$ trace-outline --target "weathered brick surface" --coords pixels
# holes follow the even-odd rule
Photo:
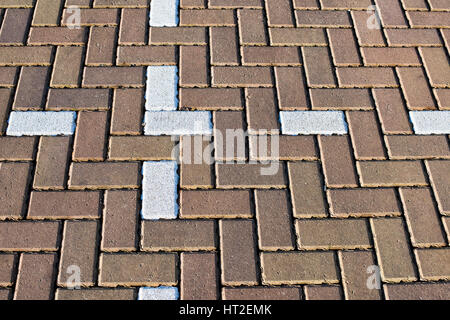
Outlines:
[[[140,286],[177,286],[181,299],[225,299],[229,300],[266,299],[449,299],[450,183],[449,132],[432,135],[415,134],[409,111],[450,111],[450,69],[448,63],[450,45],[449,4],[443,0],[180,0],[176,27],[150,27],[151,0],[3,0],[0,5],[0,299],[72,299],[85,300],[137,299]],[[177,66],[176,111],[209,111],[214,135],[206,137],[198,151],[187,146],[201,136],[144,136],[147,66]],[[175,220],[144,220],[142,216],[142,168],[145,161],[174,161],[210,153],[213,163],[178,163],[177,173],[177,215]],[[343,135],[279,135],[277,151],[275,139],[267,139],[267,153],[260,144],[267,130],[272,138],[282,130],[280,111],[342,112],[346,130]],[[73,136],[8,136],[11,111],[72,111],[77,114]],[[82,290],[68,290],[71,266],[80,267]],[[381,269],[381,289],[369,290],[366,283],[378,265]],[[80,7],[80,28],[70,28],[72,5]],[[236,141],[241,140],[227,153],[227,130],[234,130]],[[376,8],[382,24],[377,26]]]

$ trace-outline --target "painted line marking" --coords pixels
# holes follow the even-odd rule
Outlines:
[[[410,120],[413,125],[414,133],[419,135],[440,134],[450,134],[450,111],[410,111]]]
[[[145,97],[146,101],[145,106],[146,110],[151,111],[170,111],[177,110],[178,106],[178,98],[177,100],[178,92],[178,68],[175,66],[149,66],[147,69],[147,74],[146,93]]]
[[[163,111],[157,112],[147,111],[145,115],[144,124],[145,125],[144,130],[145,135],[154,135],[158,136],[163,135],[212,135],[213,131],[212,118],[211,112],[207,111]]]
[[[340,111],[280,111],[280,121],[282,134],[287,135],[313,135],[317,134],[322,135],[334,135],[332,134],[342,135],[348,133],[348,127],[345,118],[344,112]]]
[[[69,135],[73,135],[76,127],[76,112],[68,111],[57,112],[49,111],[13,111],[10,115],[6,134],[10,136],[46,136]]]
[[[138,296],[138,300],[178,300],[179,298],[179,292],[177,287],[171,287],[161,286],[156,288],[148,287],[142,287],[139,289]]]
[[[179,20],[178,16],[179,0],[152,0],[150,10],[150,26],[155,27],[174,27],[178,25]]]

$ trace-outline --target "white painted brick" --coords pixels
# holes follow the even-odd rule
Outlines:
[[[177,287],[164,287],[163,286],[154,288],[148,287],[143,287],[139,289],[138,298],[138,300],[178,300],[179,298],[179,292]]]
[[[177,76],[178,68],[175,66],[149,66],[147,70],[146,96],[145,94],[146,103],[145,106],[147,111],[164,111],[177,110],[178,106],[178,74]]]
[[[178,16],[179,0],[152,0],[150,10],[150,26],[159,27],[173,27],[178,25]]]
[[[38,136],[73,135],[76,127],[76,113],[71,111],[57,112],[31,111],[25,111],[23,112],[11,112],[10,117],[8,122],[7,135],[14,136]]]
[[[142,200],[142,218],[147,220],[168,219],[176,219],[178,215],[178,206],[177,201],[178,195],[177,190],[178,182],[177,165],[176,161],[152,161],[148,162],[144,162],[143,167]]]
[[[210,111],[163,111],[157,112],[147,111],[145,115],[145,121],[144,119],[145,126],[144,131],[145,135],[211,135],[213,130],[212,126],[211,115]]]
[[[309,135],[316,134],[327,135],[338,134],[338,135],[347,134],[348,130],[343,111],[280,111],[280,121],[282,134],[289,135]]]
[[[413,125],[414,131],[417,134],[423,135],[432,134],[450,134],[450,111],[410,111],[410,118]]]

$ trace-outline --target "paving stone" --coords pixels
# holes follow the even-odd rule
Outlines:
[[[8,65],[11,66],[19,66],[42,65],[50,65],[52,52],[52,48],[48,46],[38,47],[5,47],[0,47],[0,66]]]
[[[236,27],[211,27],[210,30],[210,35],[211,49],[210,53],[211,57],[211,65],[238,65],[239,61],[239,50],[237,44],[238,40],[236,34]]]
[[[409,109],[414,110],[435,109],[435,104],[433,100],[431,91],[427,82],[424,71],[420,68],[405,68],[397,68],[397,72],[399,76],[400,81],[407,103]]]
[[[450,151],[445,136],[427,136],[405,135],[395,135],[391,136],[386,136],[385,140],[389,155],[391,159],[415,159],[448,158],[450,157]]]
[[[135,300],[136,294],[136,290],[132,288],[125,288],[103,289],[81,289],[77,290],[67,289],[62,289],[58,288],[56,292],[55,297],[56,300],[88,300],[92,301],[103,300]]]
[[[450,134],[450,111],[411,111],[410,114],[411,121],[413,125],[414,131],[417,134]]]
[[[168,65],[174,65],[176,62],[176,55],[177,51],[175,46],[119,46],[117,50],[117,65],[122,66],[130,66],[134,65],[139,66]]]
[[[425,177],[422,165],[419,161],[357,161],[357,166],[360,177],[361,185],[364,187],[380,187],[403,186],[422,186],[427,185],[427,181]]]
[[[170,138],[172,137],[164,136],[111,136],[109,140],[109,160],[119,161],[142,160],[146,161],[169,160],[173,160],[173,150],[177,143]]]
[[[385,29],[386,37],[389,45],[394,47],[397,46],[432,46],[436,45],[437,46],[441,45],[440,39],[437,30],[431,29]]]
[[[308,108],[308,103],[306,95],[305,86],[303,78],[303,72],[301,68],[281,67],[275,67],[275,73],[277,88],[278,101],[280,110],[304,110]]]
[[[369,21],[373,25],[377,25],[377,17],[372,9],[371,11],[351,11],[351,17],[352,17],[356,35],[358,39],[358,43],[362,46],[384,46],[385,42],[381,28],[368,28],[367,26]],[[367,19],[373,17],[369,20]],[[367,14],[370,13],[370,15]]]
[[[162,220],[160,221],[143,221],[142,228],[141,249],[145,251],[189,251],[210,250],[214,250],[216,246],[214,234],[215,226],[214,221],[184,220]]]
[[[239,287],[238,288],[226,287],[222,289],[222,298],[225,300],[267,300],[302,300],[303,296],[300,288],[288,287],[270,287]]]
[[[319,89],[310,89],[310,95],[313,110],[368,110],[373,108],[369,90],[365,89],[331,89],[321,88]]]
[[[424,66],[426,71],[429,78],[430,83],[432,87],[447,87],[450,80],[450,66],[446,62],[446,58],[445,51],[441,48],[427,48],[421,47],[419,51],[422,57]]]
[[[375,89],[373,92],[375,102],[377,107],[377,111],[380,119],[382,129],[385,134],[408,134],[413,133],[412,128],[406,108],[403,102],[401,94],[398,89]]]
[[[351,29],[327,29],[328,35],[330,42],[330,47],[332,54],[335,67],[336,66],[356,66],[360,65],[360,60],[359,56],[358,51],[353,33]]]
[[[0,289],[0,300],[10,300],[11,298],[12,293],[12,289],[5,288],[1,288],[3,289]]]
[[[426,280],[448,280],[450,276],[450,248],[440,248],[438,249],[417,249],[415,252],[420,273],[421,279]]]
[[[178,288],[176,287],[159,287],[155,288],[140,288],[139,291],[138,296],[138,300],[177,300],[179,299],[179,295]]]
[[[177,92],[178,80],[178,67],[168,66],[151,66],[147,68],[147,85],[145,98],[146,100],[145,109],[151,111],[162,111],[177,110],[178,104]]]
[[[264,25],[264,15],[262,10],[255,10],[241,9],[243,10],[238,10],[239,34],[241,45],[266,45],[267,41]]]
[[[246,106],[247,114],[248,130],[250,134],[260,134],[261,132],[265,134],[274,132],[278,132],[279,125],[277,117],[277,108],[275,100],[275,91],[271,88],[251,88],[246,90],[246,100],[247,104]]]
[[[83,80],[82,86],[90,88],[95,87],[113,87],[115,88],[120,86],[123,87],[136,87],[143,86],[144,82],[144,71],[142,67],[84,67]]]
[[[206,32],[206,28],[202,27],[185,27],[169,28],[151,27],[150,30],[150,37],[149,35],[151,45],[206,45],[207,39]]]
[[[389,87],[396,87],[397,85],[393,69],[386,67],[372,67],[350,68],[345,68],[341,67],[336,69],[336,74],[340,87],[349,88],[355,87],[356,88],[366,88]]]
[[[272,46],[327,46],[326,36],[324,30],[320,29],[304,28],[268,28],[269,32]]]
[[[218,286],[219,270],[217,266],[217,253],[191,253],[185,252],[181,254],[181,283],[180,281],[181,300],[216,300],[218,297]]]
[[[145,135],[211,135],[212,133],[211,113],[206,111],[146,111],[144,122],[145,126],[144,129]]]
[[[389,0],[385,1],[375,0],[375,3],[378,9],[382,23],[385,28],[396,27],[407,27],[407,22],[404,16],[401,5],[398,1],[393,0]]]
[[[47,28],[31,27],[29,37],[28,43],[35,45],[81,45],[85,42],[86,38],[86,29],[82,28],[76,29],[70,29],[66,27],[45,27]]]
[[[178,0],[155,0],[151,3],[150,14],[150,26],[157,26],[162,27],[164,26],[173,27],[178,25]]]
[[[48,222],[50,221],[42,222],[22,221],[20,222],[16,221],[6,222],[0,222],[0,228],[2,237],[0,237],[0,247],[2,251],[38,251],[43,250],[52,251],[56,251],[59,246],[58,244],[59,222]],[[19,236],[17,235],[26,235],[25,237]]]
[[[180,187],[186,189],[209,188],[213,188],[214,184],[214,166],[210,164],[213,160],[211,154],[214,144],[208,136],[183,136],[180,143],[181,147],[180,155],[181,159],[180,172]]]
[[[142,210],[141,214],[142,218],[147,220],[168,219],[175,219],[178,215],[178,207],[177,200],[178,196],[177,191],[178,180],[177,163],[173,161],[166,161],[162,162],[145,162],[143,166],[142,199]]]
[[[421,283],[399,284],[385,284],[386,299],[389,300],[448,300],[450,296],[449,289],[450,291],[450,287],[449,283]]]
[[[343,295],[342,290],[339,286],[333,285],[308,285],[304,287],[305,296],[306,300],[343,300]]]
[[[67,111],[65,112],[49,112],[31,111],[25,112],[15,111],[10,114],[9,124],[7,131],[7,135],[14,136],[21,136],[44,135],[50,136],[63,135],[72,135],[75,130],[75,125],[76,113]]]
[[[143,8],[126,8],[122,9],[121,24],[119,36],[119,44],[138,44],[143,45],[146,41],[146,36],[148,24],[147,17],[147,9]]]
[[[101,112],[80,112],[78,118],[77,129],[74,141],[74,151],[72,157],[73,161],[90,161],[88,160],[100,161],[104,160],[106,140],[108,113],[99,111]]]
[[[0,137],[0,160],[5,161],[16,161],[21,160],[26,161],[30,161],[34,159],[34,149],[38,140],[37,138],[33,137]]]
[[[281,130],[283,134],[290,135],[294,135],[305,134],[303,135],[320,134],[327,135],[338,134],[342,135],[347,133],[347,125],[346,125],[344,113],[340,111],[281,111],[280,116]]]
[[[244,66],[240,67],[212,67],[212,85],[215,87],[268,87],[272,86],[272,78],[271,71],[269,67],[253,67]]]
[[[293,47],[279,47],[247,46],[242,48],[242,61],[243,65],[256,66],[297,66],[301,65],[301,63],[298,49]]]
[[[99,264],[100,268],[99,277],[99,285],[107,287],[126,286],[157,286],[162,285],[169,286],[177,284],[176,273],[177,255],[169,253],[119,253],[115,254],[105,253],[100,255],[100,259]]]
[[[314,136],[292,136],[282,135],[278,136],[264,135],[259,136],[253,135],[249,137],[250,160],[264,161],[271,160],[318,160],[318,154],[315,145]]]
[[[12,108],[14,110],[38,110],[43,108],[46,92],[47,78],[50,70],[46,67],[24,67],[21,71],[14,101]]]
[[[0,30],[0,43],[12,45],[13,44],[23,44],[25,40],[30,18],[32,10],[28,9],[20,9],[10,8],[5,11],[3,18],[3,22],[2,27]]]
[[[144,104],[144,91],[141,89],[116,89],[114,93],[114,101],[112,106],[111,127],[111,134],[122,134],[139,135],[142,129],[143,115],[142,105]]]
[[[180,86],[187,87],[208,87],[208,70],[207,47],[203,46],[180,46]]]
[[[333,28],[342,27],[350,27],[350,23],[349,18],[347,12],[341,11],[316,11],[296,10],[295,13],[298,27],[329,27]]]
[[[241,96],[241,89],[235,88],[180,88],[180,109],[185,110],[239,110],[243,109],[244,102]]]
[[[322,47],[302,47],[303,58],[305,66],[305,71],[308,84],[311,87],[336,87],[335,79],[332,66],[331,65],[331,57],[330,59],[328,48]]]
[[[207,9],[205,10],[180,10],[180,26],[233,26],[235,23],[234,15],[233,11],[229,10],[213,10]]]
[[[18,218],[22,217],[25,209],[25,204],[23,199],[25,199],[28,193],[29,183],[29,174],[31,167],[31,163],[6,163],[2,162],[0,165],[0,179],[2,186],[0,190],[0,201],[2,204],[0,211],[0,215],[1,219],[10,218]]]
[[[427,170],[429,175],[431,184],[432,184],[434,193],[438,204],[439,209],[442,214],[449,215],[450,213],[450,200],[448,196],[450,188],[450,181],[449,176],[445,173],[449,171],[450,161],[426,161]]]
[[[46,106],[46,110],[107,110],[110,104],[109,101],[110,91],[107,89],[78,89],[75,88],[71,89],[49,89],[48,100]]]
[[[421,64],[415,49],[413,48],[362,48],[362,56],[366,66],[420,66]]]
[[[15,254],[0,254],[0,265],[1,269],[0,276],[0,285],[3,286],[10,286],[13,284],[14,278],[14,271],[17,258]]]
[[[267,164],[228,164],[230,163],[218,164],[216,167],[217,183],[216,181],[217,188],[231,189],[236,188],[285,188],[287,183],[284,173],[285,164],[278,162],[271,162]]]
[[[116,27],[91,27],[90,30],[89,41],[87,49],[86,61],[86,65],[100,66],[101,65],[112,65],[114,61],[116,37]]]

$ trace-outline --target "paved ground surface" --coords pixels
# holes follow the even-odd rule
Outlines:
[[[175,297],[177,289],[181,299],[381,299],[450,298],[450,158],[447,116],[450,105],[449,51],[450,47],[450,3],[446,0],[180,0],[178,27],[149,27],[149,0],[0,0],[0,299],[151,298],[154,292],[138,294],[140,287],[170,287],[163,297]],[[172,172],[159,161],[175,160],[172,150],[176,142],[164,135],[144,136],[145,89],[158,87],[160,78],[146,85],[146,66],[177,66],[179,76],[178,111],[207,111],[216,130],[241,128],[255,134],[262,130],[280,130],[280,111],[339,111],[330,124],[318,118],[324,132],[327,127],[345,130],[337,135],[314,134],[308,122],[301,133],[313,133],[280,137],[280,166],[274,175],[260,175],[260,164],[181,164],[170,180],[163,172]],[[53,120],[33,118],[29,111],[76,111],[76,130],[70,133],[74,114],[65,112],[64,136],[44,136]],[[441,135],[418,135],[420,124],[410,125],[409,111],[439,110],[433,120],[421,122],[426,130],[434,121],[444,128]],[[70,5],[81,6],[81,29],[69,29],[64,25],[71,16]],[[246,138],[246,160],[265,160],[255,150],[253,138]],[[177,219],[144,220],[144,215],[159,215],[157,204]],[[366,8],[377,4],[383,28],[372,28],[378,19]],[[14,123],[11,116],[22,110],[33,119]],[[147,191],[165,201],[150,200],[144,209],[141,200]],[[79,270],[82,290],[66,290],[76,277]],[[13,136],[13,123],[22,134],[33,126],[33,136]],[[381,273],[381,289],[367,289],[376,285],[377,266]],[[145,179],[146,187],[142,189],[142,167],[148,162]],[[189,126],[190,120],[176,126]],[[163,92],[166,99],[173,90]]]

